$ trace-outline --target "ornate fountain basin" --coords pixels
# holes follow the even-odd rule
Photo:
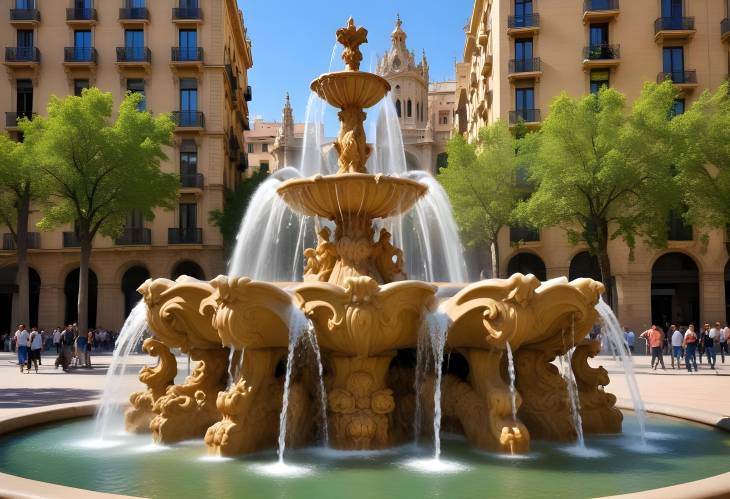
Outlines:
[[[369,218],[383,218],[398,215],[407,211],[426,193],[428,187],[415,181],[389,176],[354,173],[326,176],[318,176],[302,179],[293,179],[285,182],[276,190],[286,203],[295,210],[309,216],[318,216],[330,219],[341,218],[346,214],[354,214]]]
[[[378,103],[391,89],[390,84],[383,78],[375,74],[361,71],[343,71],[324,74],[312,81],[310,88],[331,105],[341,109],[351,105],[360,108],[369,108]]]

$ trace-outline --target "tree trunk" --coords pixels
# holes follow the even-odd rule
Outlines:
[[[492,274],[492,278],[500,278],[499,265],[499,250],[497,242],[494,238],[490,244],[491,264]]]
[[[91,237],[85,234],[79,236],[80,242],[80,257],[79,280],[78,311],[78,328],[80,336],[88,333],[89,320],[88,322],[89,297],[89,265],[92,248]]]
[[[603,297],[610,307],[614,308],[613,299],[613,286],[610,259],[608,253],[608,241],[609,237],[608,232],[608,225],[606,222],[599,224],[598,243],[598,253],[597,257],[601,274],[602,283],[604,284],[605,290]]]
[[[17,270],[16,281],[18,288],[18,320],[29,328],[38,324],[30,324],[29,307],[29,274],[28,255],[27,251],[28,247],[28,227],[30,204],[29,186],[26,186],[22,196],[17,199],[17,216],[16,235],[15,239],[17,256]]]

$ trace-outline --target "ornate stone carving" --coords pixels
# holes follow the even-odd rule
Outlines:
[[[381,228],[379,241],[373,245],[373,254],[376,268],[385,282],[391,282],[405,280],[407,277],[403,269],[403,251],[395,246],[391,243],[391,235],[385,228]]]
[[[617,433],[621,431],[623,416],[620,410],[615,407],[616,397],[612,394],[606,393],[603,389],[610,381],[607,371],[601,366],[593,369],[588,362],[588,357],[592,358],[600,352],[601,346],[599,341],[585,340],[577,346],[572,356],[571,364],[578,388],[580,401],[583,429],[585,434]]]
[[[350,16],[346,26],[337,30],[336,35],[337,40],[344,48],[342,58],[346,65],[347,70],[352,71],[358,71],[362,60],[362,55],[359,49],[360,44],[367,43],[367,37],[368,31],[363,27],[356,27],[353,18]]]
[[[305,249],[304,254],[306,261],[306,265],[304,269],[305,280],[313,280],[327,282],[329,279],[338,257],[338,252],[334,243],[330,242],[330,228],[324,227],[319,231],[318,238],[318,244],[316,248],[311,248]]]
[[[214,349],[192,349],[191,354],[192,359],[200,362],[183,384],[170,386],[165,394],[154,403],[154,411],[157,415],[150,424],[155,442],[170,443],[204,436],[208,427],[222,418],[215,405],[217,393],[226,387],[229,350],[222,348]]]
[[[155,415],[153,408],[155,401],[165,394],[168,387],[174,384],[174,379],[177,373],[177,362],[174,356],[165,344],[153,338],[147,338],[143,344],[143,350],[153,357],[159,357],[159,364],[154,367],[143,367],[139,374],[139,380],[149,388],[143,392],[135,392],[130,395],[130,406],[125,412],[125,425],[126,431],[134,433],[145,433],[150,432],[150,424]]]
[[[371,146],[366,143],[366,138],[363,124],[367,115],[360,107],[354,106],[349,106],[343,108],[338,114],[341,126],[337,139],[334,146],[338,154],[338,162],[339,168],[338,173],[367,173],[365,166],[369,158],[372,151]]]

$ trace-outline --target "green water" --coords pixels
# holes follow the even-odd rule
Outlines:
[[[625,417],[623,435],[586,438],[588,448],[602,452],[604,457],[582,458],[569,454],[564,446],[542,442],[533,442],[532,454],[526,459],[509,459],[471,449],[462,439],[444,436],[442,459],[462,465],[466,469],[452,473],[421,472],[408,467],[407,462],[413,458],[430,457],[431,449],[408,446],[382,453],[348,453],[315,449],[295,450],[287,453],[287,462],[309,468],[306,474],[295,477],[272,477],[261,473],[258,467],[276,460],[274,451],[238,459],[215,461],[206,460],[202,439],[168,447],[151,446],[149,435],[119,435],[117,447],[102,449],[89,448],[84,441],[93,437],[94,420],[84,419],[30,429],[0,438],[0,470],[14,475],[76,487],[116,493],[161,498],[325,498],[363,499],[368,498],[553,498],[568,499],[633,492],[699,479],[728,471],[730,451],[730,434],[702,426],[656,417],[649,418],[651,453],[629,450],[640,442],[636,421],[629,412]]]

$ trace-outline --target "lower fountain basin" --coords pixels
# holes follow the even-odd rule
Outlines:
[[[530,456],[512,459],[471,449],[463,440],[445,435],[441,466],[431,466],[432,449],[427,437],[420,448],[412,445],[378,452],[342,452],[317,448],[291,450],[285,466],[277,466],[275,451],[234,459],[208,458],[201,439],[166,447],[151,444],[147,435],[120,434],[109,446],[94,445],[87,440],[94,434],[94,421],[90,417],[39,427],[0,438],[0,471],[32,479],[92,490],[156,498],[237,497],[244,491],[255,491],[255,497],[316,498],[341,497],[344,490],[350,499],[379,497],[419,498],[442,497],[492,497],[572,498],[618,494],[668,486],[711,476],[728,471],[725,457],[730,443],[730,434],[704,426],[656,416],[651,416],[649,449],[636,448],[638,428],[631,412],[625,418],[624,435],[586,438],[586,442],[594,457],[574,452],[570,445],[535,442]]]
[[[276,191],[291,208],[305,215],[322,217],[330,219],[342,218],[348,215],[366,215],[370,218],[385,218],[407,212],[429,188],[425,185],[408,179],[379,175],[351,173],[326,176],[317,176],[301,179],[294,179],[284,182]]]

